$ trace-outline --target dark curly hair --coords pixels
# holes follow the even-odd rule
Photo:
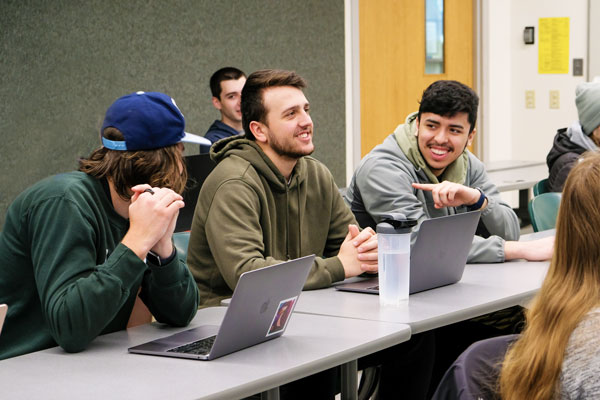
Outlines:
[[[469,133],[473,131],[477,118],[477,114],[479,101],[479,97],[472,89],[460,82],[451,80],[440,80],[433,83],[423,92],[418,113],[419,121],[422,113],[432,113],[446,117],[452,117],[459,113],[463,112],[468,114],[468,120],[470,124],[470,128]]]

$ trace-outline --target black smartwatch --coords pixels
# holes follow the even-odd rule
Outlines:
[[[483,192],[479,187],[474,188],[476,189],[480,192],[480,196],[477,202],[471,205],[467,206],[468,211],[473,211],[481,209],[484,203],[487,198],[485,194]]]
[[[147,263],[149,263],[155,266],[163,266],[171,262],[174,258],[176,254],[176,250],[173,246],[173,250],[170,256],[166,258],[162,258],[157,254],[151,251],[148,252],[146,257]]]

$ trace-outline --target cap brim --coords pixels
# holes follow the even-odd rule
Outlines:
[[[212,143],[211,141],[201,136],[200,136],[186,132],[184,132],[184,136],[181,140],[181,142],[192,143],[210,146]]]

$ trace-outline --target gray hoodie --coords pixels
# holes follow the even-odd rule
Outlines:
[[[412,233],[412,243],[416,240],[420,224],[424,220],[468,211],[467,206],[435,208],[431,192],[417,190],[410,185],[414,182],[423,183],[439,183],[430,178],[433,176],[425,164],[419,161],[420,156],[415,136],[415,113],[406,118],[406,123],[398,126],[395,132],[387,137],[382,144],[378,145],[362,160],[354,174],[345,196],[345,200],[351,207],[357,218],[361,223],[360,213],[366,214],[377,223],[382,219],[382,215],[392,213],[402,213],[408,218],[416,219],[419,223]],[[510,206],[502,201],[496,187],[488,178],[483,163],[465,149],[465,153],[446,169],[439,180],[448,180],[482,190],[488,198],[488,206],[482,211],[481,219],[491,236],[487,238],[475,236],[468,258],[469,263],[480,263],[501,262],[505,261],[504,240],[518,240],[520,232],[518,218]]]

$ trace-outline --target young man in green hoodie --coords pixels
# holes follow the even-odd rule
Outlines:
[[[185,264],[177,256],[172,237],[179,209],[184,206],[181,196],[187,177],[182,157],[183,141],[199,143],[202,138],[185,133],[185,120],[172,98],[159,92],[137,92],[120,98],[108,109],[101,131],[102,146],[80,161],[79,171],[64,173],[40,181],[19,195],[9,208],[0,238],[0,303],[7,303],[9,308],[0,340],[0,360],[58,345],[70,352],[82,351],[98,335],[117,331],[137,322],[135,316],[151,317],[147,310],[159,321],[177,326],[186,326],[196,313],[198,301],[197,287]]]
[[[330,172],[323,164],[309,156],[313,151],[313,124],[309,114],[309,104],[302,91],[306,84],[301,77],[291,71],[263,70],[250,74],[242,92],[242,114],[245,137],[237,136],[221,140],[211,148],[211,156],[218,164],[202,186],[192,225],[188,254],[188,263],[200,290],[202,306],[216,306],[223,299],[231,296],[240,276],[244,272],[311,254],[317,256],[305,286],[309,289],[328,287],[334,282],[363,273],[377,271],[377,239],[371,228],[359,232],[355,219],[341,197]]]
[[[262,70],[250,74],[243,89],[241,107],[245,137],[234,137],[221,140],[211,148],[211,157],[219,163],[202,186],[192,225],[188,254],[188,263],[200,290],[202,306],[217,306],[223,298],[231,296],[242,272],[314,253],[317,257],[304,289],[326,288],[334,282],[366,272],[377,272],[377,238],[371,227],[359,232],[353,214],[343,201],[328,169],[309,155],[314,151],[313,128],[309,104],[302,91],[306,85],[303,79],[292,71]],[[423,398],[429,380],[432,340],[431,335],[418,334],[409,342],[359,360],[360,367],[383,364],[379,390],[380,398],[395,398],[399,384],[408,398]],[[332,371],[328,371],[282,387],[282,396],[286,398],[332,398],[335,388]]]
[[[341,197],[330,172],[323,164],[308,156],[313,152],[313,124],[309,114],[309,104],[302,91],[306,85],[304,80],[294,72],[277,70],[261,70],[249,75],[242,91],[241,111],[245,137],[236,136],[223,139],[211,147],[211,156],[218,164],[203,184],[193,219],[188,252],[188,264],[196,280],[201,296],[201,306],[218,306],[221,300],[231,296],[240,276],[244,272],[311,254],[317,256],[306,283],[305,289],[324,288],[334,282],[369,271],[377,272],[377,242],[375,232],[369,228],[359,232],[355,219]],[[332,398],[335,393],[335,370],[330,370],[282,387],[282,398]]]

